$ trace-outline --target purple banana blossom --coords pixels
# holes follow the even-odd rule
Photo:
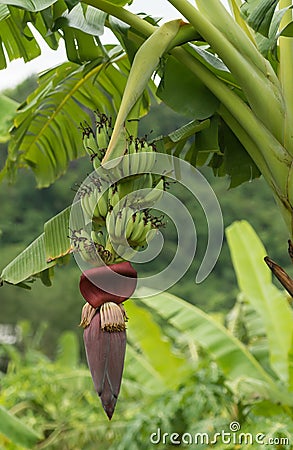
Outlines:
[[[109,419],[111,419],[116,405],[121,383],[123,370],[126,345],[126,331],[117,331],[111,332],[102,330],[100,312],[97,311],[90,324],[84,331],[84,340],[87,359],[96,391],[100,397],[103,407]]]
[[[126,331],[125,322],[127,319],[124,309],[121,303],[129,298],[133,293],[135,289],[137,280],[137,274],[135,270],[128,261],[110,266],[112,271],[124,276],[121,280],[115,278],[116,288],[115,295],[110,294],[99,287],[99,279],[106,277],[107,284],[112,285],[111,272],[103,267],[88,270],[81,275],[80,284],[80,291],[87,302],[83,308],[81,324],[84,328],[84,341],[87,359],[94,385],[97,392],[100,397],[103,407],[109,419],[111,419],[113,415],[121,385],[125,354],[126,344]]]

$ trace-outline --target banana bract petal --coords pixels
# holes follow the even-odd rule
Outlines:
[[[127,260],[116,264],[89,269],[83,272],[80,279],[80,292],[88,303],[95,308],[97,308],[107,302],[121,303],[128,299],[133,293],[136,287],[137,281],[137,272]],[[122,276],[118,277],[117,278],[117,274]]]
[[[95,389],[99,396],[104,409],[109,419],[112,418],[118,397],[122,378],[124,363],[126,344],[126,331],[108,332],[101,329],[100,311],[97,311],[89,326],[84,331],[84,341],[87,359]]]

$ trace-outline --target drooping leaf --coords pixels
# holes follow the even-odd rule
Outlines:
[[[244,345],[229,332],[224,326],[207,314],[193,305],[177,297],[166,292],[147,298],[143,302],[150,311],[157,313],[161,319],[166,321],[181,333],[181,337],[187,341],[193,340],[207,351],[211,358],[215,360],[227,378],[232,381],[235,385],[240,384],[244,381],[250,384],[251,393],[256,392],[264,397],[268,397],[277,401],[282,398],[285,404],[293,404],[293,399],[280,389],[278,385],[265,371]],[[140,297],[151,295],[151,290],[142,288],[139,292]]]
[[[69,254],[72,250],[70,239],[69,220],[71,210],[71,206],[62,211],[47,222],[45,223],[44,227],[45,237],[45,241],[46,261],[50,262]]]
[[[18,103],[11,99],[3,95],[0,95],[0,142],[6,142],[9,138],[9,129],[11,126],[13,122],[13,118],[15,114],[18,104]]]
[[[43,271],[47,270],[48,268],[52,267],[57,263],[54,261],[49,263],[46,261],[45,244],[44,233],[34,241],[21,253],[3,269],[0,277],[1,281],[4,281],[13,284],[18,284],[26,280],[27,280]]]
[[[157,96],[178,113],[200,120],[206,119],[215,113],[219,103],[217,99],[203,84],[196,76],[172,57],[169,57],[164,66],[164,70],[162,78],[157,91]]]
[[[275,10],[280,0],[245,0],[241,7],[241,11],[247,22],[252,28],[265,36],[268,36],[269,30],[273,16]]]
[[[46,286],[51,286],[51,279],[53,274],[52,270],[54,265],[61,261],[63,264],[67,256],[73,251],[72,243],[70,238],[73,231],[69,229],[70,219],[70,215],[72,206],[70,205],[44,224],[44,232],[38,238],[3,269],[0,280],[13,284],[19,284],[34,277],[39,276]],[[83,223],[83,218],[78,217],[83,212],[78,206],[74,211],[75,216],[71,224],[79,223]]]
[[[26,62],[31,60],[40,55],[41,51],[37,42],[27,24],[28,20],[25,20],[25,11],[17,8],[9,8],[9,16],[6,16],[0,23],[0,69],[7,68],[7,59],[11,61],[18,58],[22,58]]]
[[[231,85],[235,88],[239,89],[239,86],[234,78],[233,74],[230,71],[220,58],[213,53],[210,48],[206,48],[199,45],[190,44],[185,47],[188,52],[210,70],[215,74],[222,80],[226,82],[227,84]]]
[[[246,221],[242,221],[233,223],[226,231],[227,238],[239,286],[247,299],[259,314],[265,327],[267,337],[269,342],[271,366],[282,381],[288,382],[289,376],[289,354],[291,350],[293,335],[293,317],[292,310],[284,294],[273,285],[271,272],[263,261],[266,251],[261,242],[252,228]]]
[[[104,32],[104,25],[107,14],[89,5],[82,6],[80,2],[69,12],[65,12],[62,17],[66,19],[67,23],[67,26],[83,31],[85,33],[90,34],[94,36],[101,36]]]
[[[29,449],[34,447],[38,441],[42,439],[42,436],[29,427],[20,420],[17,417],[10,413],[1,406],[0,407],[0,433],[4,434],[13,443]]]
[[[16,6],[23,9],[34,12],[43,10],[54,4],[57,0],[0,0],[0,4],[4,4]]]
[[[267,37],[259,33],[256,34],[256,38],[257,46],[260,51],[268,60],[272,54],[275,59],[270,64],[276,63],[277,58],[278,60],[277,53],[277,44],[280,34],[281,36],[283,31],[279,32],[280,23],[284,15],[292,6],[289,7],[278,10],[275,11],[271,22]]]
[[[92,122],[91,111],[98,110],[113,116],[120,103],[127,76],[124,75],[125,65],[122,72],[119,68],[119,61],[115,60],[115,65],[105,62],[98,62],[84,73],[84,68],[71,63],[66,63],[44,73],[40,78],[40,86],[21,106],[17,115],[14,120],[8,158],[10,172],[16,167],[23,164],[32,168],[35,174],[39,187],[48,186],[65,171],[69,162],[84,155],[84,151],[82,143],[82,134],[79,124],[85,120]]]

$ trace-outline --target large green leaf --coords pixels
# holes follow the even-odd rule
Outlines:
[[[30,28],[33,26],[52,49],[57,49],[59,44],[60,38],[64,39],[68,60],[80,64],[94,60],[100,55],[99,50],[99,42],[95,37],[103,33],[106,14],[93,7],[79,3],[67,11],[67,4],[62,0],[33,2],[29,0],[20,1],[4,2],[14,6],[0,5],[0,68],[6,67],[7,59],[10,61],[17,58],[23,58],[26,62],[40,55],[41,51],[39,44],[40,40],[39,36],[35,37]]]
[[[172,57],[169,57],[164,66],[163,71],[163,75],[159,86],[157,92],[158,97],[162,99],[165,103],[177,112],[196,119],[201,120],[205,119],[213,115],[218,108],[219,102],[215,96],[206,88],[196,76]]]
[[[17,6],[20,8],[25,9],[29,11],[34,11],[32,12],[40,11],[46,8],[47,8],[56,2],[58,0],[5,0],[0,0],[0,4],[5,4],[10,5]]]
[[[25,12],[17,8],[9,8],[9,16],[3,16],[4,18],[0,23],[0,69],[7,68],[7,59],[11,61],[18,58],[22,58],[26,62],[39,56],[41,52],[40,48],[37,42],[27,24],[29,18],[25,19]]]
[[[165,292],[143,300],[144,304],[152,311],[158,314],[160,318],[166,321],[182,333],[182,337],[188,341],[193,340],[204,348],[217,363],[223,372],[226,378],[232,382],[234,386],[245,384],[250,385],[250,393],[257,392],[265,397],[269,397],[275,401],[281,400],[287,404],[293,404],[293,399],[284,393],[275,382],[264,370],[243,344],[237,339],[223,326],[209,315],[204,312],[193,305],[171,294]],[[140,296],[151,295],[151,290],[142,288],[139,292]]]
[[[11,173],[13,168],[24,165],[31,167],[35,174],[39,187],[48,186],[66,170],[69,162],[85,154],[82,143],[82,133],[80,129],[80,123],[86,120],[91,123],[93,119],[91,112],[95,110],[103,111],[112,117],[119,106],[126,81],[126,77],[119,67],[119,60],[115,60],[115,66],[107,61],[98,63],[84,71],[84,68],[72,63],[67,63],[46,72],[40,78],[40,86],[19,109],[18,113],[14,120],[7,164]]]
[[[3,269],[0,280],[13,284],[19,284],[36,276],[40,275],[44,284],[50,286],[50,273],[49,269],[53,267],[59,260],[61,260],[72,251],[72,248],[69,236],[70,232],[69,227],[69,220],[71,207],[68,207],[44,224],[44,232],[37,239]]]
[[[62,257],[66,255],[72,251],[72,248],[70,240],[69,219],[70,218],[71,206],[70,206],[45,223],[44,227],[45,239],[45,244],[46,260],[49,262]]]
[[[271,272],[263,261],[266,251],[263,245],[250,225],[245,221],[233,223],[226,231],[227,238],[239,286],[241,290],[250,303],[261,317],[265,328],[270,350],[270,359],[272,367],[278,376],[283,381],[288,382],[289,376],[289,354],[291,349],[293,336],[293,314],[285,295],[272,284],[272,279]]]
[[[21,253],[10,263],[6,266],[2,272],[0,277],[1,281],[4,281],[13,284],[18,284],[24,281],[29,279],[33,276],[42,272],[55,265],[56,263],[55,261],[48,263],[46,259],[45,244],[44,233],[34,241]]]
[[[273,15],[279,1],[280,0],[245,0],[241,7],[241,11],[243,15],[246,19],[248,24],[256,31],[257,31],[265,36],[268,36],[270,26]]]
[[[42,439],[42,436],[26,425],[20,420],[15,416],[7,411],[0,405],[0,433],[4,434],[5,436],[15,444],[21,445],[22,447],[30,449],[40,440]]]
[[[219,168],[212,160],[210,165],[214,168],[215,173],[222,176],[227,174],[230,178],[230,187],[232,188],[237,186],[246,181],[250,181],[260,176],[261,174],[258,168],[239,140],[222,120],[219,132],[220,147],[223,153],[223,156],[219,162]]]
[[[93,7],[88,5],[83,6],[79,2],[75,7],[68,12],[64,13],[62,17],[66,19],[67,26],[78,29],[86,33],[96,36],[102,35],[104,32],[104,27],[105,19],[107,15],[103,12]]]

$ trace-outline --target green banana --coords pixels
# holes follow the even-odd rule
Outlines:
[[[109,189],[109,193],[108,198],[110,207],[114,208],[119,201],[120,199],[119,194],[116,188],[117,187],[110,187]]]
[[[81,198],[80,202],[85,218],[90,220],[92,217],[92,212],[89,201],[90,194],[89,193],[85,193],[85,194],[81,196]]]
[[[106,227],[108,235],[112,237],[112,236],[114,233],[113,227],[111,222],[113,219],[112,220],[112,215],[113,211],[109,211],[106,217],[106,222],[105,220],[106,226]]]
[[[152,230],[152,225],[150,221],[148,221],[145,225],[143,230],[140,236],[137,240],[137,244],[140,246],[144,245],[146,242],[146,237],[148,233]]]
[[[91,238],[94,243],[100,246],[106,247],[105,246],[105,239],[103,233],[100,231],[97,232],[97,231],[92,230],[91,233]]]
[[[136,212],[137,216],[136,216],[132,232],[129,239],[131,242],[136,243],[140,238],[145,226],[145,222],[144,213],[140,213]],[[138,216],[138,220],[137,218]]]
[[[124,208],[118,211],[118,212],[115,216],[115,226],[114,239],[119,242],[119,241],[123,240],[123,237],[125,233],[125,227],[126,213],[126,209]]]
[[[101,123],[101,122],[97,124],[96,135],[96,141],[97,145],[100,150],[104,150],[107,149],[110,139],[110,137],[108,131],[107,118],[106,118],[104,123]]]
[[[155,163],[156,157],[156,153],[151,145],[148,145],[145,149],[144,147],[144,152],[148,153],[147,156],[147,161],[145,169],[146,173],[151,172]]]
[[[125,235],[127,240],[129,239],[134,227],[134,220],[133,215],[129,215],[131,216],[127,219],[126,220],[126,231]]]
[[[98,194],[97,193],[94,211],[94,220],[102,219],[102,221],[104,221],[108,211],[108,191],[104,191],[102,195]],[[99,196],[98,200],[97,197],[97,196]]]

